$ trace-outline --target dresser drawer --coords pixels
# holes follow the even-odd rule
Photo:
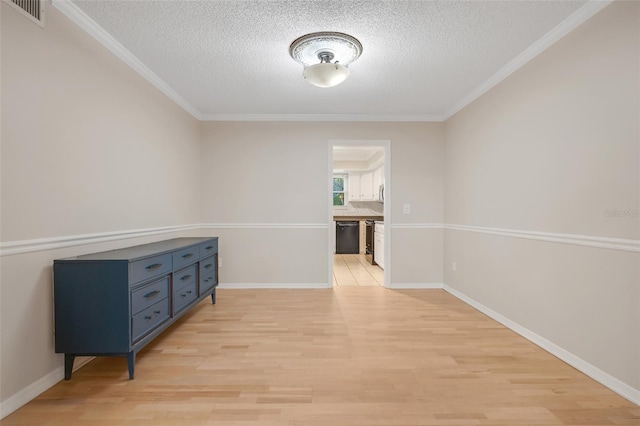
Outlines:
[[[168,297],[169,293],[169,277],[165,275],[165,277],[136,289],[131,292],[131,309],[133,315],[145,309],[163,299]]]
[[[217,285],[217,282],[215,273],[207,276],[201,276],[200,280],[199,295],[203,295],[204,294],[210,289]]]
[[[173,261],[173,269],[176,270],[181,268],[187,265],[194,263],[198,261],[200,257],[199,250],[199,246],[196,245],[173,253],[172,257]]]
[[[164,321],[169,318],[169,299],[167,298],[134,315],[132,319],[132,340],[135,341],[142,337]]]
[[[156,256],[131,263],[131,284],[135,283],[158,276],[166,274],[172,270],[172,253],[167,253],[167,254]]]
[[[173,287],[174,293],[178,290],[196,281],[197,273],[197,265],[195,264],[174,273],[173,276]]]
[[[217,240],[213,240],[207,242],[200,245],[200,258],[203,259],[214,254],[218,252],[218,242]]]
[[[205,276],[209,275],[217,269],[217,256],[215,255],[204,259],[202,259],[199,264],[199,270],[200,276]]]
[[[186,306],[197,298],[196,282],[194,280],[193,282],[179,290],[174,292],[173,297],[173,301],[174,305],[173,310],[174,314],[178,312]]]

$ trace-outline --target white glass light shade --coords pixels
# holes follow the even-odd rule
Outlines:
[[[303,72],[305,79],[315,86],[326,88],[329,87],[333,87],[340,84],[346,80],[350,73],[349,69],[344,65],[337,63],[318,63],[305,68]]]

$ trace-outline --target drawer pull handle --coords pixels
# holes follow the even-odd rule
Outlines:
[[[157,269],[162,266],[162,263],[157,263],[150,265],[145,268],[148,270],[153,270]]]
[[[203,267],[206,269],[207,269],[213,266],[213,264],[208,264]]]
[[[187,275],[186,275],[180,278],[181,281],[183,281],[188,279],[192,277],[192,276],[193,275],[189,274]]]
[[[155,315],[156,314],[160,314],[162,312],[159,310],[154,310]]]
[[[151,298],[159,294],[160,294],[160,292],[159,290],[155,290],[155,291],[150,292],[145,295],[144,294],[144,298]]]
[[[150,320],[154,317],[150,316],[145,316],[144,318],[147,320]]]
[[[187,259],[193,256],[193,253],[188,253],[184,255],[183,254],[182,258]]]
[[[210,245],[211,246],[208,246],[204,249],[209,250],[210,250],[214,247]]]
[[[192,291],[188,291],[185,293],[190,294],[192,293]]]
[[[180,295],[182,298],[186,297],[186,294],[182,294]]]

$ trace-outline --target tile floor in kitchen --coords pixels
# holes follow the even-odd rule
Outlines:
[[[379,266],[368,263],[363,254],[334,254],[333,285],[338,287],[351,286],[384,286],[384,271]]]

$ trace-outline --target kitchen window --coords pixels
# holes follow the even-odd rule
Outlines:
[[[345,206],[346,202],[346,191],[348,175],[346,174],[333,174],[333,206]]]

